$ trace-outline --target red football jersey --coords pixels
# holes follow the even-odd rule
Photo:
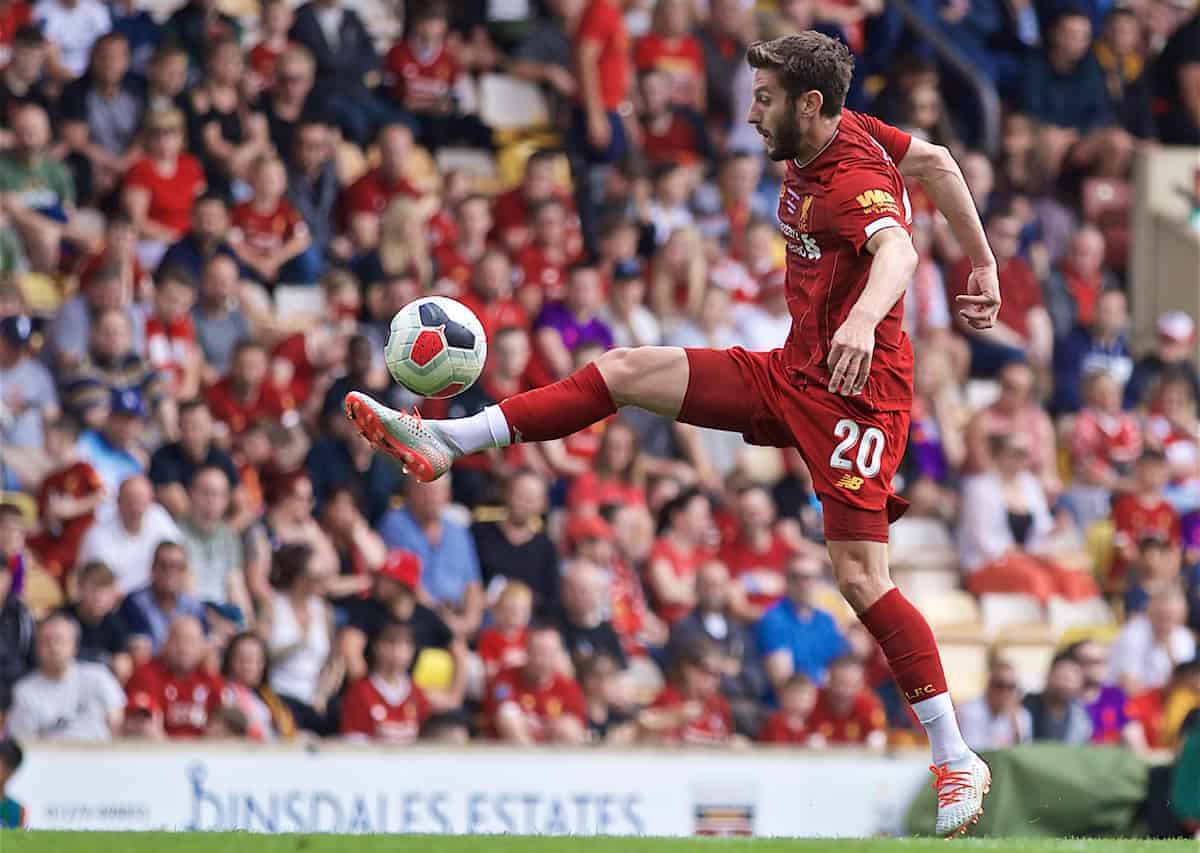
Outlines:
[[[66,573],[75,567],[80,543],[84,535],[94,521],[94,512],[89,512],[68,520],[58,529],[44,523],[42,531],[29,538],[28,545],[44,569],[53,576],[65,579]],[[47,519],[51,495],[64,494],[74,498],[83,498],[98,494],[103,488],[103,483],[95,469],[88,462],[78,461],[52,473],[43,480],[38,490],[37,499],[39,518]]]
[[[860,744],[865,742],[870,734],[876,731],[884,731],[886,726],[886,715],[880,700],[866,688],[858,693],[848,712],[843,714],[837,712],[831,707],[825,690],[820,691],[816,705],[808,721],[812,733],[820,735],[830,744]]]
[[[755,550],[739,536],[733,540],[723,543],[719,551],[719,558],[729,568],[731,575],[745,587],[749,603],[757,607],[769,607],[779,600],[783,593],[783,575],[788,561],[795,553],[793,548],[780,536],[773,534],[768,547],[762,551]],[[774,580],[770,575],[778,576]]]
[[[806,745],[813,733],[809,725],[809,721],[804,719],[798,720],[783,710],[778,710],[769,717],[763,724],[758,735],[758,741],[765,743]]]
[[[477,643],[477,652],[484,664],[487,677],[493,678],[502,671],[523,666],[526,661],[526,650],[527,630],[523,628],[511,633],[506,633],[493,626],[484,629],[480,632]]]
[[[409,95],[413,99],[412,108],[418,110],[448,96],[460,73],[458,64],[451,51],[443,44],[440,49],[425,53],[405,38],[394,44],[385,57],[383,65],[384,84],[393,99],[402,104]]]
[[[514,299],[510,297],[484,303],[471,291],[460,297],[460,301],[475,313],[489,339],[499,330],[512,327],[528,330],[530,326],[530,320],[523,307]]]
[[[889,227],[911,228],[911,210],[904,184],[895,164],[905,155],[912,137],[869,116],[844,109],[839,126],[828,145],[803,167],[792,161],[787,164],[777,212],[787,247],[786,287],[793,324],[784,348],[784,365],[802,381],[828,387],[831,372],[827,364],[832,338],[866,287],[872,258],[864,246],[878,232]],[[870,376],[860,402],[878,411],[903,411],[911,407],[913,359],[912,347],[902,327],[903,299],[898,301],[875,329],[875,347]]]
[[[1175,544],[1180,544],[1182,540],[1181,518],[1171,504],[1161,498],[1144,501],[1137,495],[1125,493],[1114,498],[1112,514],[1118,546],[1135,545],[1145,537],[1156,535]]]
[[[340,730],[343,735],[363,735],[369,738],[395,744],[410,744],[418,739],[421,726],[432,714],[430,703],[420,688],[407,679],[404,684],[397,686],[389,685],[374,675],[360,679],[349,686],[341,706]]]
[[[442,244],[433,249],[432,255],[437,267],[439,283],[439,292],[461,299],[470,289],[473,272],[474,264],[458,252],[457,248],[452,244]],[[441,289],[446,287],[447,283],[453,283],[453,288]]]
[[[185,675],[172,673],[161,659],[154,659],[136,667],[126,687],[127,694],[132,700],[140,693],[147,694],[162,711],[165,733],[170,737],[199,737],[204,734],[210,717],[220,704],[223,682],[220,677],[198,668]]]
[[[189,227],[193,201],[203,190],[206,184],[203,170],[198,160],[187,154],[180,154],[174,173],[168,176],[160,173],[149,158],[144,157],[135,162],[126,174],[124,184],[128,187],[135,186],[148,190],[150,201],[147,216],[149,220],[171,228],[177,237],[182,237]]]
[[[231,378],[226,377],[205,390],[204,396],[215,419],[225,424],[236,435],[259,419],[278,420],[286,413],[296,408],[295,402],[289,394],[279,391],[266,380],[262,383],[257,394],[250,401],[243,401],[233,395]]]
[[[697,573],[704,554],[701,549],[685,550],[678,547],[666,539],[658,539],[653,546],[646,563],[651,564],[657,560],[664,560],[669,563],[674,574],[680,578],[691,578]],[[656,602],[655,611],[666,622],[673,623],[683,618],[689,611],[689,607],[674,604],[664,605]]]
[[[493,682],[488,692],[488,716],[492,720],[494,729],[496,717],[501,708],[514,703],[524,715],[536,740],[545,740],[547,724],[565,715],[575,716],[582,724],[586,720],[586,706],[582,691],[576,682],[568,676],[558,673],[543,685],[532,686],[527,683],[521,669],[510,669],[499,674]]]
[[[293,206],[285,199],[280,199],[274,209],[265,212],[258,210],[252,200],[236,205],[231,212],[231,220],[234,228],[239,230],[243,239],[251,248],[263,253],[277,252],[283,245],[299,233],[307,231],[307,227],[302,218]]]
[[[727,743],[734,733],[734,725],[731,709],[726,699],[719,693],[715,693],[702,704],[702,710],[699,716],[664,734],[666,740],[687,744],[707,745]],[[680,707],[688,702],[678,689],[671,685],[666,685],[652,703],[652,707],[658,709],[668,709]]]
[[[172,395],[178,387],[183,367],[195,342],[195,331],[190,315],[184,315],[166,324],[159,316],[151,316],[146,320],[145,329],[147,360],[151,365],[168,379]]]
[[[593,471],[588,470],[573,479],[567,495],[567,507],[573,512],[579,511],[582,506],[596,510],[604,506],[617,506],[621,505],[644,506],[646,502],[645,492],[642,487],[615,479],[602,479]]]
[[[642,129],[642,148],[648,160],[658,163],[669,162],[693,163],[701,158],[701,146],[700,128],[678,111],[671,111],[663,121],[644,122]]]
[[[663,72],[670,77],[672,85],[672,101],[678,104],[700,108],[705,86],[705,67],[703,50],[698,40],[690,35],[668,38],[649,32],[637,40],[634,47],[634,61],[639,74],[654,70]]]
[[[393,199],[402,195],[412,198],[419,198],[422,194],[413,184],[402,178],[396,181],[388,181],[377,168],[366,173],[343,191],[339,200],[339,212],[344,228],[353,214],[366,213],[381,215]]]
[[[518,250],[514,257],[515,265],[520,270],[521,288],[534,288],[540,292],[543,303],[561,300],[564,294],[567,269],[571,262],[571,257],[565,256],[560,260],[552,259],[544,249],[531,243]]]
[[[600,94],[605,110],[612,113],[627,98],[631,71],[629,55],[629,40],[620,5],[612,0],[590,0],[583,12],[571,42],[574,52],[574,69],[579,80],[578,50],[584,42],[593,42],[599,46],[598,70]]]
[[[283,51],[274,48],[264,40],[255,45],[249,52],[247,56],[247,66],[261,77],[266,85],[270,85],[273,81],[276,61]]]

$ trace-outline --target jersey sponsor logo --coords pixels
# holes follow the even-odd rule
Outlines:
[[[785,223],[780,223],[780,229],[785,239],[788,251],[808,260],[819,260],[821,256],[821,250],[815,239],[811,234],[799,231]]]
[[[834,486],[856,492],[860,490],[864,483],[864,478],[848,474],[844,474]]]
[[[874,189],[865,191],[856,196],[856,200],[862,209],[869,215],[884,214],[902,215],[902,211],[891,193],[885,190]]]

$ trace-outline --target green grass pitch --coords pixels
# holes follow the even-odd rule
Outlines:
[[[242,833],[110,833],[0,832],[0,853],[934,853],[1000,853],[1176,853],[1196,853],[1200,846],[1196,841],[1095,840],[991,839],[945,841],[938,839],[692,839],[481,836],[415,836],[253,835]]]

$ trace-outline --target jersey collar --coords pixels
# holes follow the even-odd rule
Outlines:
[[[817,151],[807,160],[802,162],[797,158],[793,158],[792,163],[798,169],[803,169],[809,166],[819,158],[832,144],[840,132],[840,121],[834,132],[823,146]]]

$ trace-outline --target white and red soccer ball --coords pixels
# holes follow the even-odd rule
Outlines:
[[[487,343],[482,324],[467,306],[451,298],[432,296],[417,299],[404,306],[392,319],[389,337],[385,347],[385,360],[391,377],[414,393],[423,397],[440,398],[451,397],[469,388],[481,374],[486,359]]]

